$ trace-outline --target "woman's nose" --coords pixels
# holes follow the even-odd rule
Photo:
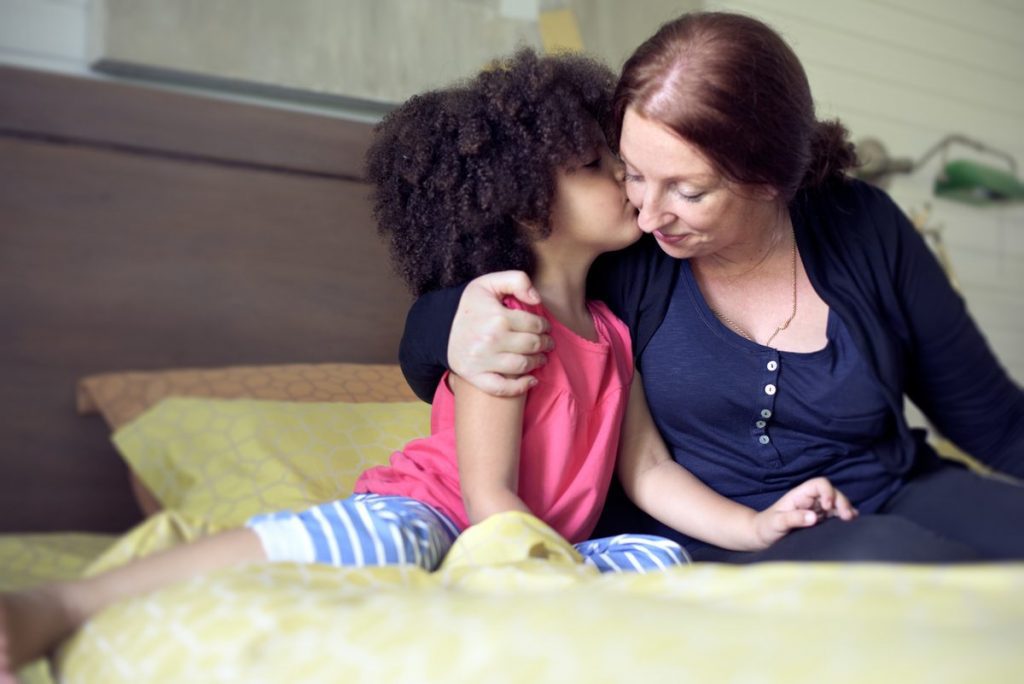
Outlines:
[[[637,219],[638,227],[645,233],[651,233],[671,222],[671,217],[665,212],[661,210],[660,204],[654,197],[644,197],[641,206],[638,207],[639,213]]]

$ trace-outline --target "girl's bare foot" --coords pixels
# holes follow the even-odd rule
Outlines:
[[[14,674],[19,668],[36,659],[45,655],[77,628],[78,622],[63,599],[64,593],[59,585],[50,585],[15,593],[0,593],[0,684],[15,684]]]

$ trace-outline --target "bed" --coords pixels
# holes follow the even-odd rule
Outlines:
[[[360,165],[371,131],[367,124],[104,82],[3,67],[0,71],[0,369],[0,590],[89,573],[239,522],[257,511],[297,506],[345,494],[357,473],[428,429],[428,409],[407,389],[394,362],[408,298],[374,232]],[[89,622],[49,662],[39,661],[22,671],[24,681],[111,682],[203,681],[294,682],[828,681],[1014,681],[1024,669],[1024,565],[948,566],[777,564],[741,568],[704,564],[653,575],[598,576],[538,520],[508,513],[467,531],[436,574],[407,568],[349,570],[281,564],[248,565],[189,581],[112,607]]]

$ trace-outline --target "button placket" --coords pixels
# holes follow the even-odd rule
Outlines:
[[[782,463],[778,451],[774,446],[768,427],[774,412],[775,399],[778,389],[777,381],[780,364],[778,351],[772,350],[762,362],[762,379],[759,395],[761,399],[759,403],[758,413],[753,422],[751,433],[757,445],[758,449],[762,450],[768,465],[772,467],[781,467]]]

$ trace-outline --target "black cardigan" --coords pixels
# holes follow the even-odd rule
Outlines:
[[[817,293],[843,320],[886,394],[901,438],[880,451],[880,457],[892,472],[907,473],[919,456],[932,456],[922,431],[910,429],[903,414],[904,395],[908,395],[942,434],[964,450],[994,469],[1024,478],[1024,391],[1005,373],[926,243],[886,193],[854,179],[798,193],[789,207],[803,265]],[[601,256],[590,271],[588,295],[606,302],[629,326],[639,367],[645,347],[662,322],[681,262],[664,254],[651,237],[646,236],[626,250]],[[448,335],[464,286],[423,295],[410,309],[399,355],[405,377],[418,396],[429,402],[446,365]]]

